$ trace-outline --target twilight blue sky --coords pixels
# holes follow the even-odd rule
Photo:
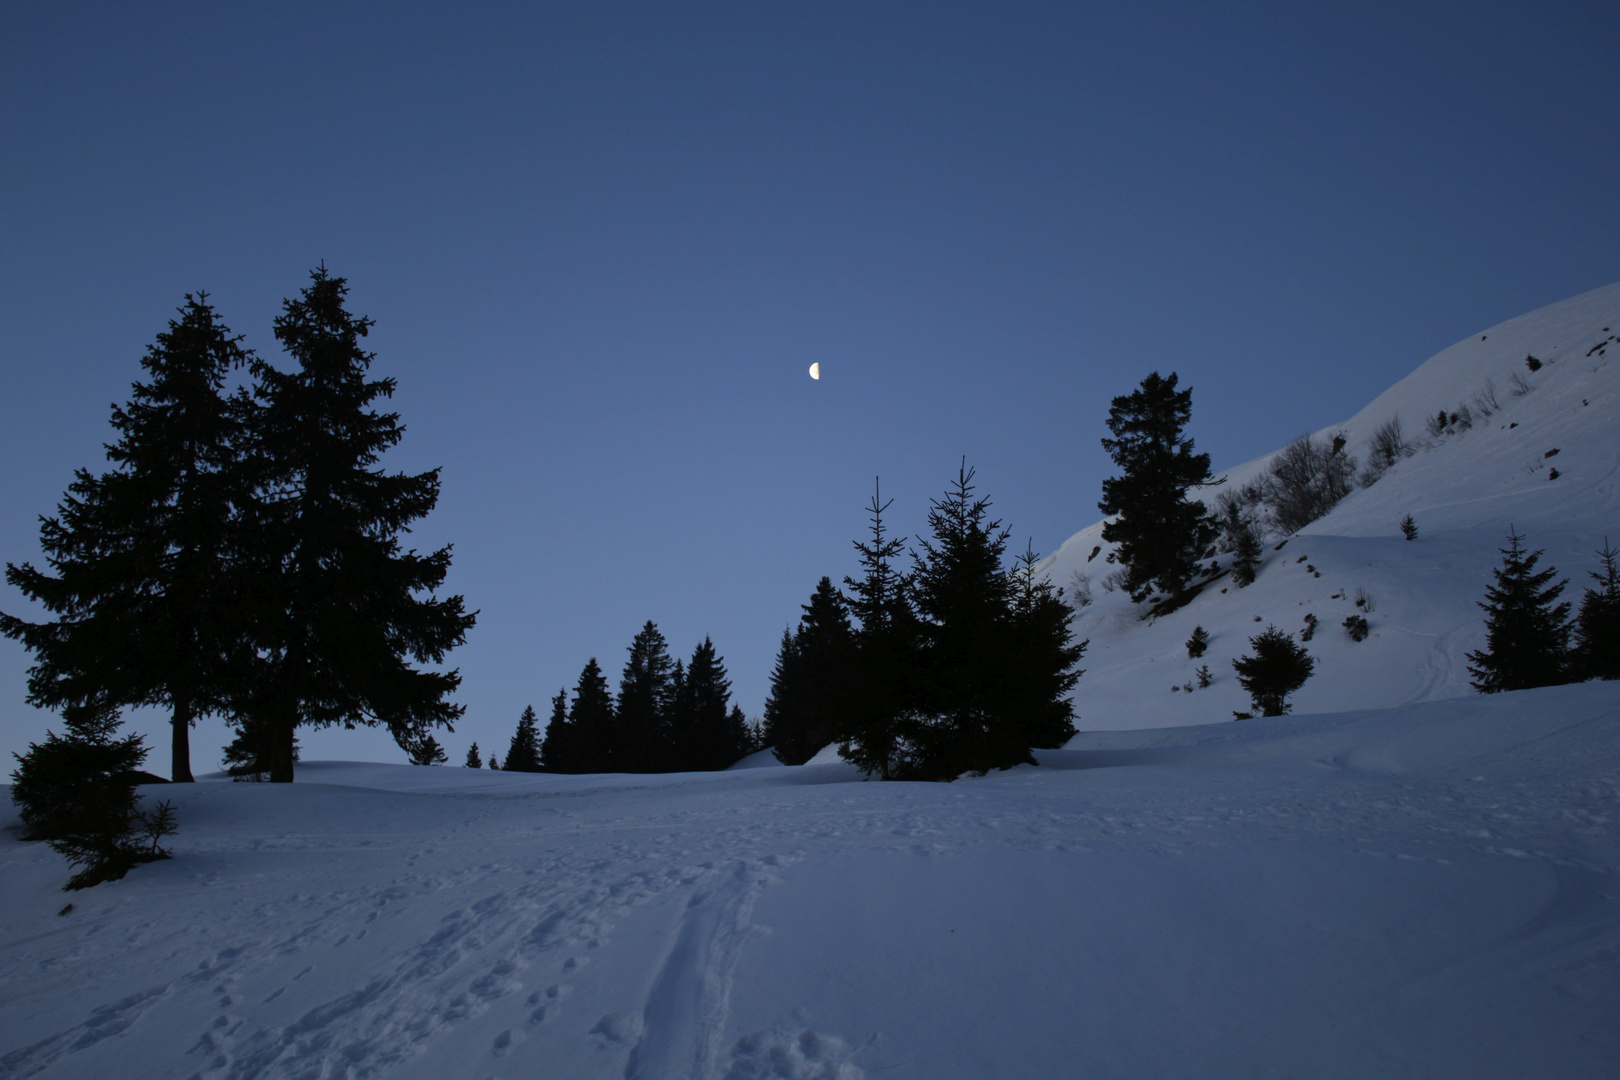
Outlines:
[[[913,533],[965,454],[1016,537],[1047,553],[1097,516],[1107,401],[1158,368],[1195,387],[1192,435],[1220,468],[1349,415],[1437,350],[1487,325],[1620,278],[1619,7],[1611,4],[457,4],[270,4],[5,4],[0,21],[0,561],[39,561],[36,515],[51,512],[77,467],[101,468],[110,404],[126,400],[141,355],[189,290],[208,289],[225,322],[274,359],[270,321],[319,260],[350,280],[352,310],[375,317],[376,374],[396,376],[407,435],[390,468],[443,468],[442,501],[412,542],[456,545],[450,587],[483,613],[458,663],[468,715],[443,741],[458,764],[470,740],[501,752],[525,703],[539,709],[595,655],[615,681],[634,631],[652,618],[680,656],[711,634],[750,716],[760,714],[777,641],[820,576],[848,574],[874,476],[881,475],[896,529]],[[22,703],[28,654],[0,638],[0,751],[21,749],[52,720]],[[384,733],[304,735],[306,757],[402,758]],[[206,722],[194,737],[194,767],[214,768],[224,729]],[[16,590],[0,585],[0,610],[31,612]],[[165,746],[156,717],[134,720]]]

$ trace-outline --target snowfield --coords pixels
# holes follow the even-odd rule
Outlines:
[[[1032,766],[950,784],[866,783],[831,750],[794,769],[759,754],[724,774],[561,776],[339,762],[301,762],[295,785],[208,783],[142,789],[176,804],[175,857],[83,893],[60,892],[70,870],[45,845],[20,843],[8,797],[0,834],[0,1077],[299,1078],[786,1080],[1053,1078],[1615,1078],[1620,1057],[1620,682],[1477,697],[1469,688],[1464,654],[1483,645],[1480,600],[1511,522],[1580,591],[1604,535],[1620,545],[1620,350],[1620,284],[1509,321],[1444,351],[1342,426],[1352,453],[1392,415],[1429,445],[1267,555],[1252,587],[1217,578],[1189,606],[1157,618],[1100,584],[1109,567],[1096,525],[1076,535],[1042,567],[1061,586],[1087,574],[1094,596],[1074,622],[1091,643],[1076,696],[1081,735]],[[1316,674],[1294,698],[1296,716],[1226,722],[1247,704],[1229,664],[1267,622],[1294,633],[1314,614]],[[1425,441],[1424,417],[1475,400],[1490,379],[1498,405],[1467,430]],[[1199,624],[1212,636],[1207,656],[1190,661],[1182,644]],[[1365,612],[1372,636],[1353,643],[1340,624]],[[1233,485],[1257,474],[1264,460],[1226,471]],[[1396,525],[1410,512],[1421,536],[1405,542]],[[1214,683],[1187,691],[1203,662]]]
[[[841,763],[651,777],[559,777],[374,764],[310,763],[293,786],[209,783],[167,788],[183,824],[174,861],[137,868],[125,881],[68,896],[62,861],[40,845],[5,841],[1,1075],[62,1077],[781,1078],[929,1077],[1612,1077],[1620,1052],[1620,844],[1620,684],[1575,686],[1382,710],[1155,731],[1085,734],[1035,767],[949,784],[866,783]]]

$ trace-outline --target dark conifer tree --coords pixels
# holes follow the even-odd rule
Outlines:
[[[1007,682],[1008,690],[1007,717],[1025,748],[1059,748],[1075,735],[1073,706],[1068,697],[1083,672],[1076,668],[1089,642],[1074,642],[1070,621],[1074,611],[1063,601],[1062,592],[1036,573],[1037,556],[1029,544],[1018,558],[1012,612],[1011,668]]]
[[[906,773],[917,778],[949,779],[968,771],[980,772],[1034,761],[1024,731],[1012,714],[1021,642],[1013,626],[1015,583],[1002,564],[1009,532],[988,516],[989,499],[972,497],[974,472],[963,463],[953,487],[932,503],[928,518],[932,539],[920,539],[911,578],[923,645],[918,704],[926,720],[919,731]]]
[[[321,267],[297,299],[286,301],[274,333],[299,368],[285,373],[255,359],[254,449],[259,495],[253,505],[249,574],[254,641],[260,658],[261,718],[271,734],[271,780],[292,781],[294,732],[300,725],[385,724],[402,748],[416,748],[434,725],[450,728],[464,708],[445,700],[460,682],[459,672],[416,669],[407,660],[434,665],[463,640],[474,621],[460,596],[434,597],[450,566],[449,547],[424,555],[400,549],[399,534],[436,505],[439,481],[437,470],[415,475],[388,474],[376,467],[381,455],[404,436],[398,416],[372,408],[395,389],[393,379],[366,379],[374,355],[359,345],[372,323],[345,310],[346,283]]]
[[[802,613],[799,627],[792,632],[785,631],[764,713],[764,738],[779,760],[791,765],[802,764],[827,745],[838,740],[850,702],[850,682],[854,657],[852,634],[846,602],[829,578],[823,577]]]
[[[464,763],[464,767],[472,769],[483,769],[483,762],[477,742],[475,740],[469,749],[466,759]]]
[[[746,728],[741,733],[736,730],[730,702],[730,682],[722,658],[718,656],[710,639],[706,638],[697,646],[678,686],[675,713],[678,725],[674,731],[676,771],[712,771],[725,769],[750,752]]]
[[[1265,631],[1249,640],[1254,655],[1241,657],[1233,661],[1240,685],[1251,697],[1253,708],[1264,717],[1286,715],[1292,709],[1285,699],[1306,682],[1314,670],[1314,660],[1302,646],[1293,640],[1292,636],[1268,624]]]
[[[569,743],[556,766],[547,766],[553,771],[576,773],[606,772],[614,769],[617,728],[616,707],[605,676],[596,660],[593,656],[583,669],[575,689],[568,717]]]
[[[1496,583],[1486,590],[1486,601],[1477,605],[1486,612],[1486,649],[1466,654],[1474,688],[1484,694],[1559,684],[1567,679],[1570,602],[1557,602],[1568,581],[1552,582],[1557,569],[1535,570],[1542,550],[1526,554],[1520,543],[1524,538],[1510,528],[1508,549],[1500,549],[1504,563],[1492,573]]]
[[[1617,564],[1620,553],[1610,547],[1606,536],[1603,548],[1596,552],[1603,571],[1588,573],[1598,583],[1599,589],[1585,589],[1575,624],[1577,667],[1581,678],[1620,679],[1620,568]]]
[[[1199,624],[1194,629],[1192,634],[1185,644],[1189,658],[1201,658],[1207,650],[1209,639],[1208,632]]]
[[[1194,442],[1181,436],[1190,415],[1191,389],[1177,392],[1177,374],[1162,378],[1153,371],[1132,394],[1113,398],[1107,424],[1115,438],[1102,440],[1102,446],[1124,474],[1104,481],[1100,510],[1116,517],[1103,525],[1102,539],[1118,545],[1118,560],[1125,564],[1125,586],[1133,601],[1142,601],[1155,587],[1172,596],[1182,593],[1195,570],[1197,558],[1214,533],[1201,504],[1187,500],[1186,489],[1208,483],[1211,477],[1209,455],[1193,453]]]
[[[668,725],[673,706],[674,664],[668,654],[666,641],[654,622],[649,620],[633,640],[621,679],[617,701],[616,738],[609,745],[609,768],[622,772],[656,772],[664,770],[671,748]]]
[[[189,729],[198,715],[221,712],[246,650],[230,589],[235,578],[230,567],[235,504],[243,500],[240,406],[222,396],[225,378],[249,358],[201,294],[188,295],[178,321],[171,320],[141,362],[149,380],[135,383],[131,401],[111,414],[119,438],[105,449],[113,470],[97,476],[80,469],[55,517],[42,519],[41,542],[55,577],[27,565],[7,565],[6,580],[59,618],[37,625],[0,613],[0,632],[22,641],[36,656],[29,677],[29,701],[40,708],[159,705],[172,712],[171,768],[174,781],[190,782]]]
[[[1225,545],[1233,554],[1231,569],[1233,583],[1240,588],[1253,583],[1262,553],[1262,546],[1253,526],[1244,516],[1236,502],[1227,502],[1225,508],[1221,526]]]
[[[539,746],[539,771],[559,773],[570,773],[579,771],[571,766],[578,755],[574,748],[578,740],[568,717],[566,687],[552,698],[552,712]]]
[[[861,578],[845,577],[848,611],[859,624],[854,633],[855,656],[846,684],[848,693],[839,735],[840,755],[867,773],[888,781],[901,775],[920,744],[920,714],[916,706],[921,632],[910,597],[910,580],[894,564],[905,550],[903,540],[888,537],[882,516],[892,502],[882,502],[877,487],[869,506],[871,540],[854,542],[862,570]]]
[[[410,740],[408,744],[402,746],[406,751],[411,764],[421,766],[435,766],[444,764],[448,759],[446,752],[433,735],[425,733]]]
[[[540,745],[537,715],[531,706],[526,706],[520,717],[502,764],[503,771],[541,772]]]

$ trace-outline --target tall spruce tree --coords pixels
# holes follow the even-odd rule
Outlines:
[[[668,655],[667,642],[655,624],[649,620],[633,640],[621,678],[617,702],[616,737],[610,744],[609,766],[613,771],[642,773],[666,771],[671,753],[669,724],[674,702],[674,663]]]
[[[439,664],[476,621],[459,596],[435,597],[451,563],[449,546],[426,555],[400,549],[399,534],[432,510],[438,497],[439,473],[389,474],[376,467],[381,455],[404,436],[398,416],[372,407],[394,391],[394,380],[366,378],[374,356],[359,345],[372,323],[345,310],[346,283],[322,267],[297,299],[286,301],[274,333],[298,368],[284,373],[255,358],[254,462],[259,493],[251,508],[248,595],[259,662],[253,706],[271,744],[270,779],[292,781],[294,733],[299,726],[382,724],[409,750],[435,726],[451,727],[464,708],[445,699],[460,684],[459,672],[417,669],[408,663]]]
[[[1069,696],[1083,672],[1077,667],[1090,641],[1075,642],[1070,621],[1074,613],[1062,596],[1062,591],[1036,573],[1037,557],[1030,541],[1017,560],[1011,616],[1010,671],[1005,715],[1025,748],[1058,749],[1075,735],[1073,706]]]
[[[1557,569],[1535,570],[1542,551],[1526,553],[1520,543],[1525,539],[1510,527],[1508,548],[1501,550],[1503,565],[1492,572],[1496,583],[1486,589],[1486,601],[1477,605],[1486,612],[1486,649],[1466,654],[1474,688],[1483,694],[1553,685],[1567,680],[1570,602],[1557,602],[1568,580],[1552,583]]]
[[[1031,551],[1022,578],[1004,565],[1008,531],[988,515],[989,499],[974,497],[974,471],[963,462],[955,482],[942,498],[932,501],[928,520],[932,538],[920,539],[911,580],[922,640],[918,705],[927,720],[918,731],[906,773],[919,778],[942,779],[1034,762],[1031,746],[1057,746],[1073,735],[1072,707],[1065,698],[1079,674],[1072,670],[1080,655],[1067,624],[1071,613],[1049,586],[1035,578]]]
[[[1107,424],[1115,438],[1102,440],[1102,445],[1123,474],[1104,481],[1099,509],[1115,518],[1103,524],[1102,539],[1118,545],[1117,560],[1125,563],[1125,586],[1133,601],[1143,601],[1154,588],[1172,596],[1182,593],[1193,574],[1201,551],[1215,533],[1201,503],[1187,500],[1186,489],[1208,483],[1211,479],[1209,455],[1193,453],[1194,441],[1181,435],[1190,417],[1191,388],[1177,392],[1177,374],[1164,378],[1153,371],[1132,394],[1113,398]]]
[[[576,755],[571,750],[577,738],[568,718],[566,687],[552,698],[552,712],[544,733],[539,743],[538,758],[539,769],[546,772],[567,773],[579,771],[569,766]]]
[[[541,772],[540,740],[537,715],[531,706],[526,706],[521,714],[501,767],[503,771]]]
[[[1596,553],[1602,568],[1602,572],[1588,572],[1600,588],[1585,589],[1575,622],[1576,650],[1576,666],[1580,678],[1620,679],[1620,564],[1620,553],[1611,547],[1606,536],[1603,548]]]
[[[55,576],[28,565],[7,565],[6,579],[58,618],[39,625],[0,613],[0,633],[22,641],[37,659],[29,674],[29,702],[45,709],[158,705],[171,710],[171,779],[190,782],[189,732],[198,715],[223,712],[247,651],[231,588],[237,577],[231,564],[237,505],[244,499],[240,403],[223,395],[225,379],[251,356],[219,320],[204,293],[185,296],[185,304],[141,361],[148,379],[134,384],[130,403],[113,409],[112,424],[119,436],[105,450],[114,469],[96,476],[81,468],[55,516],[41,519],[41,543]]]
[[[708,636],[695,649],[679,686],[674,710],[675,722],[672,734],[674,746],[673,766],[678,771],[712,771],[726,769],[750,751],[746,731],[736,731],[730,703],[730,683],[723,660],[717,653]]]
[[[786,631],[772,675],[771,692],[765,704],[763,737],[778,759],[789,765],[801,764],[825,746],[838,740],[850,702],[851,667],[854,661],[854,645],[846,601],[828,577],[823,577],[803,610],[797,629]]]
[[[870,540],[854,542],[862,572],[859,578],[846,577],[843,582],[848,589],[847,608],[858,624],[853,636],[854,656],[846,678],[847,696],[839,732],[840,755],[867,773],[887,780],[899,777],[916,756],[921,728],[916,702],[922,631],[911,601],[909,578],[894,563],[906,549],[903,540],[889,537],[882,516],[893,501],[882,502],[877,484],[868,507]]]
[[[616,706],[606,678],[596,659],[592,657],[584,667],[577,683],[568,716],[569,743],[559,750],[559,764],[547,766],[553,771],[576,773],[606,772],[613,770],[617,737],[617,717]]]

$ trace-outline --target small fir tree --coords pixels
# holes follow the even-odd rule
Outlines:
[[[146,751],[140,735],[117,736],[118,716],[116,709],[106,699],[64,709],[65,737],[49,731],[43,743],[31,744],[26,754],[14,755],[18,765],[12,776],[12,796],[22,821],[24,840],[44,840],[78,870],[64,887],[70,891],[122,878],[136,864],[171,857],[158,841],[176,831],[171,807],[162,802],[150,814],[139,811],[136,788]]]
[[[1118,556],[1126,568],[1124,585],[1133,601],[1141,602],[1155,587],[1172,597],[1181,594],[1196,570],[1197,557],[1215,533],[1200,503],[1187,500],[1186,490],[1211,481],[1209,455],[1194,453],[1194,441],[1181,436],[1190,416],[1191,390],[1177,391],[1177,374],[1164,378],[1153,371],[1132,394],[1113,398],[1107,424],[1115,438],[1102,440],[1102,445],[1123,474],[1104,481],[1100,510],[1114,517],[1103,524],[1102,540],[1118,545]]]
[[[1245,655],[1233,661],[1240,685],[1251,696],[1252,708],[1263,716],[1286,715],[1292,709],[1285,699],[1303,685],[1314,671],[1314,661],[1307,651],[1288,634],[1269,625],[1262,633],[1250,639],[1253,656]]]
[[[1575,652],[1577,669],[1581,678],[1620,679],[1620,568],[1617,564],[1620,553],[1611,548],[1605,536],[1603,548],[1597,552],[1602,572],[1588,572],[1600,587],[1584,590],[1574,629],[1577,644]]]
[[[1418,527],[1413,517],[1409,513],[1402,518],[1400,524],[1400,528],[1404,538],[1408,541],[1414,541],[1418,538],[1419,532]]]
[[[492,753],[487,763],[487,767],[492,770],[498,770],[500,766],[496,756]]]
[[[541,772],[537,715],[531,706],[526,706],[521,714],[502,764],[503,771]]]
[[[1197,625],[1188,640],[1184,642],[1189,658],[1201,658],[1207,650],[1209,639],[1208,633],[1201,625]]]
[[[1201,665],[1195,672],[1197,679],[1197,686],[1200,688],[1206,688],[1212,684],[1213,678],[1212,673],[1207,665]]]
[[[472,769],[482,769],[483,763],[478,745],[475,740],[469,749],[466,759],[464,763],[464,767]]]
[[[402,748],[406,750],[410,764],[422,766],[434,766],[443,765],[448,759],[446,752],[433,735],[425,733],[402,744]]]
[[[1231,573],[1234,584],[1241,588],[1253,583],[1263,551],[1262,545],[1254,527],[1245,519],[1235,501],[1227,504],[1223,529],[1233,555]]]
[[[1486,649],[1466,654],[1474,688],[1484,694],[1559,684],[1567,677],[1570,602],[1557,602],[1568,581],[1553,582],[1557,569],[1535,570],[1542,551],[1526,553],[1521,545],[1524,537],[1509,529],[1509,547],[1501,550],[1503,565],[1492,572],[1496,583],[1486,589],[1486,601],[1477,605],[1486,612]]]

